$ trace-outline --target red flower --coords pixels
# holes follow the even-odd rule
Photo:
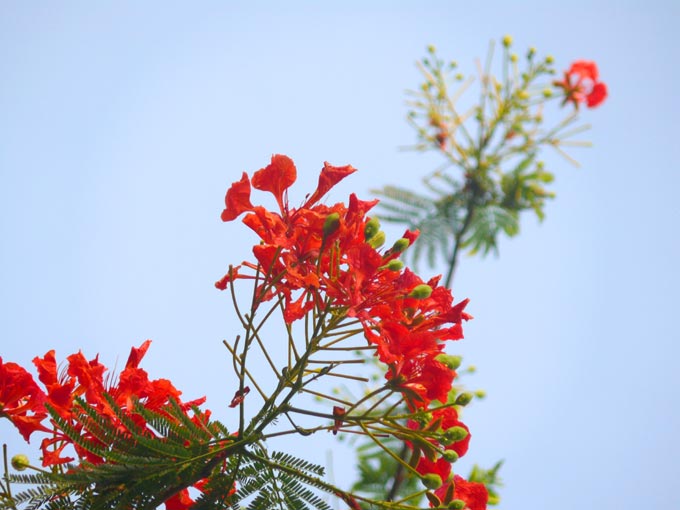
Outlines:
[[[41,421],[48,415],[44,407],[45,395],[28,372],[18,364],[10,362],[4,364],[0,356],[0,417],[7,417],[19,431],[27,442],[32,433],[38,430],[47,431]]]
[[[230,221],[238,217],[241,213],[252,209],[253,207],[250,201],[250,182],[246,173],[244,172],[240,181],[234,183],[228,191],[225,197],[225,201],[226,207],[221,215],[222,221]]]
[[[244,401],[245,397],[250,391],[250,390],[249,386],[245,386],[242,391],[238,389],[235,393],[233,398],[229,406],[231,408],[237,407],[239,405]]]
[[[456,499],[466,502],[465,510],[486,510],[488,499],[488,492],[484,484],[475,482],[469,482],[456,474],[451,482],[443,485],[435,491],[435,495],[445,504]],[[453,492],[452,497],[449,496]],[[453,491],[450,490],[453,486]]]
[[[607,95],[607,88],[605,84],[598,81],[599,75],[595,62],[580,60],[573,63],[569,70],[565,71],[563,81],[554,81],[554,85],[562,89],[565,95],[563,103],[571,102],[577,109],[580,103],[585,103],[590,108],[596,107],[606,99]]]
[[[454,441],[450,444],[444,446],[435,439],[429,439],[430,442],[438,446],[455,452],[460,457],[464,456],[468,450],[470,439],[469,429],[463,422],[459,421],[457,411],[452,407],[437,408],[432,413],[432,419],[425,427],[421,427],[415,420],[409,420],[408,427],[414,430],[422,429],[432,431],[441,436],[446,436],[447,431],[451,431],[455,427],[463,429],[467,434],[464,438]],[[429,459],[423,455],[420,460],[416,468],[419,473],[424,474],[434,473],[439,475],[443,480],[447,480],[451,471],[451,464],[441,457],[437,459]],[[455,430],[457,434],[461,432],[460,430]]]
[[[333,435],[336,435],[343,423],[343,419],[346,413],[346,408],[339,406],[333,406],[334,425],[332,429]]]
[[[188,489],[183,489],[165,501],[166,510],[185,510],[190,509],[194,505],[195,501],[190,497]]]
[[[280,208],[282,214],[287,213],[287,196],[284,200],[284,193],[296,180],[297,175],[295,166],[292,160],[288,157],[284,155],[273,155],[269,165],[259,170],[253,174],[252,183],[253,187],[260,190],[267,191],[273,194]]]
[[[100,444],[97,434],[88,430],[86,425],[79,418],[80,413],[74,400],[76,396],[83,398],[89,406],[94,407],[101,417],[107,420],[123,434],[131,432],[104,397],[106,392],[121,410],[141,429],[147,426],[145,419],[135,411],[135,402],[154,412],[163,412],[173,399],[187,414],[192,406],[202,404],[205,398],[183,403],[180,398],[181,392],[167,379],[151,380],[146,371],[139,366],[152,341],[146,340],[141,346],[132,348],[125,366],[115,382],[106,377],[107,368],[98,361],[98,357],[88,361],[80,351],[67,357],[68,367],[59,373],[54,351],[50,351],[41,358],[36,357],[33,361],[38,370],[39,378],[47,390],[44,400],[52,406],[62,419],[66,420],[72,429],[80,433],[83,441]],[[53,433],[42,441],[43,465],[47,466],[69,462],[74,459],[63,455],[64,448],[71,445],[79,458],[97,464],[105,461],[84,448],[81,441],[76,444],[53,422],[53,430],[41,429]],[[208,420],[209,410],[199,416],[195,413],[189,418],[196,423]]]

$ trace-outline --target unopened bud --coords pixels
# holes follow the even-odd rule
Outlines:
[[[404,267],[404,263],[401,260],[397,259],[393,259],[388,262],[388,263],[381,267],[381,269],[387,269],[393,271],[399,271]]]
[[[553,93],[553,90],[549,88],[544,88],[546,89],[543,89],[542,93],[545,98],[549,98],[552,97]]]
[[[433,45],[428,45],[427,49],[428,53],[433,54],[436,52],[436,47]]]
[[[450,370],[455,370],[461,365],[462,361],[462,357],[446,354],[439,354],[435,359],[440,362],[447,366]]]
[[[22,471],[26,469],[30,466],[30,462],[27,456],[23,454],[18,454],[13,456],[11,460],[11,464],[14,469],[18,471]]]
[[[468,431],[464,428],[459,426],[455,426],[446,430],[442,435],[440,442],[445,446],[446,446],[464,439],[468,436]]]
[[[475,396],[480,399],[482,399],[486,397],[486,392],[483,390],[479,390],[475,391]]]
[[[432,287],[426,284],[420,284],[413,288],[409,296],[418,299],[425,299],[429,298],[432,293]]]
[[[511,53],[510,60],[514,63],[516,63],[518,60],[518,58],[517,54],[513,53],[512,55]]]
[[[400,253],[407,249],[409,247],[410,243],[409,239],[403,238],[399,238],[394,244],[390,250],[390,254]]]
[[[430,473],[422,476],[421,480],[424,486],[428,489],[433,490],[437,489],[442,486],[442,481],[441,477],[437,474],[433,473]]]
[[[433,417],[432,413],[430,412],[426,412],[420,411],[415,415],[414,414],[413,418],[421,427],[425,427],[427,425],[432,421]]]
[[[454,500],[453,500],[449,503],[448,503],[447,507],[452,510],[463,510],[466,506],[467,505],[465,501],[458,499]]]
[[[527,54],[527,58],[532,59],[536,52],[536,48],[534,47],[530,47]]]
[[[522,90],[518,92],[518,96],[520,99],[525,100],[529,98],[530,96],[529,92],[526,90]]]
[[[508,35],[505,35],[502,40],[503,45],[507,48],[508,47],[512,45],[513,40],[512,36]]]
[[[323,232],[324,238],[334,233],[339,228],[340,224],[340,217],[339,213],[335,212],[328,215],[324,223],[323,228]]]
[[[554,57],[550,55],[548,55],[545,60],[546,64],[552,64],[554,61]]]
[[[458,395],[455,401],[455,405],[464,406],[468,405],[472,400],[474,395],[468,392],[465,392]]]
[[[442,455],[443,459],[450,463],[455,463],[459,458],[459,456],[457,452],[453,450],[445,450]]]
[[[386,238],[384,231],[379,231],[373,236],[372,236],[370,240],[367,240],[368,244],[375,249],[382,247],[385,242]]]
[[[371,218],[366,224],[364,230],[364,236],[366,241],[370,240],[379,232],[380,228],[380,221],[376,218]]]

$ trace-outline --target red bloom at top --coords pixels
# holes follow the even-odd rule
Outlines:
[[[334,185],[357,170],[348,165],[338,167],[324,163],[316,188],[298,208],[289,206],[287,192],[296,179],[296,169],[291,159],[282,155],[273,155],[269,165],[255,172],[250,181],[246,173],[227,190],[222,220],[231,222],[245,212],[243,222],[257,234],[261,241],[252,248],[256,263],[245,261],[214,284],[223,291],[232,280],[243,278],[257,278],[258,286],[255,294],[258,304],[276,297],[282,300],[283,316],[288,325],[302,318],[313,309],[333,312],[336,316],[356,319],[362,326],[367,340],[376,347],[376,356],[388,366],[386,378],[391,389],[401,392],[410,408],[427,408],[434,399],[445,403],[456,373],[435,358],[443,351],[445,340],[457,340],[463,338],[461,322],[471,317],[463,311],[467,301],[454,305],[450,290],[439,286],[439,277],[426,282],[395,260],[417,239],[418,232],[407,231],[391,248],[383,249],[384,233],[380,233],[377,220],[371,220],[366,214],[378,201],[361,201],[352,193],[347,203],[325,204],[320,201]],[[251,203],[251,185],[256,189],[272,193],[278,205],[278,212]],[[242,268],[254,271],[253,276],[238,271]]]
[[[607,98],[607,88],[605,84],[599,81],[599,73],[595,62],[591,61],[580,60],[573,63],[569,69],[564,74],[564,79],[561,81],[555,81],[554,85],[564,90],[564,98],[563,105],[570,101],[577,109],[580,103],[585,103],[590,109],[599,105]]]

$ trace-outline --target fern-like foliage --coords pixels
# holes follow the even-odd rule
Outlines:
[[[175,402],[159,411],[151,410],[136,402],[131,413],[118,407],[112,398],[106,394],[107,402],[122,428],[81,399],[77,398],[77,418],[74,423],[64,419],[52,409],[52,418],[72,443],[88,457],[102,461],[82,461],[76,465],[67,465],[53,472],[11,475],[11,483],[31,486],[12,497],[0,500],[0,509],[103,510],[155,509],[187,487],[200,486],[201,493],[192,508],[196,510],[210,509],[281,510],[332,510],[320,493],[336,494],[336,488],[321,479],[325,473],[323,467],[285,453],[269,453],[257,438],[235,438],[219,421],[210,421],[196,407],[192,418]]]
[[[440,256],[446,261],[450,258],[453,245],[451,241],[461,229],[465,219],[465,199],[458,190],[459,185],[448,176],[437,175],[443,186],[435,186],[432,179],[425,182],[432,196],[430,196],[397,186],[385,186],[384,188],[372,191],[382,197],[380,204],[382,211],[378,216],[385,221],[404,225],[411,230],[420,230],[420,235],[414,246],[405,253],[417,268],[418,261],[424,257],[430,267],[434,267]]]

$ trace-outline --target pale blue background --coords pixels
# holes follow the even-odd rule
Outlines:
[[[254,239],[245,228],[219,222],[225,189],[245,170],[251,172],[266,164],[272,153],[286,153],[297,161],[301,184],[292,195],[295,201],[311,190],[323,161],[360,168],[330,198],[340,200],[353,190],[368,199],[370,188],[392,183],[406,184],[432,168],[432,159],[396,150],[414,139],[404,119],[403,90],[419,83],[414,64],[429,43],[473,73],[475,57],[484,55],[489,40],[511,32],[521,53],[531,44],[565,68],[575,58],[595,59],[612,94],[605,105],[582,116],[594,126],[587,136],[595,147],[571,152],[583,165],[577,170],[558,157],[548,158],[558,177],[544,224],[526,217],[520,238],[501,244],[501,256],[480,261],[464,258],[453,293],[472,299],[466,341],[451,347],[479,367],[469,385],[486,389],[489,397],[465,412],[474,437],[467,461],[488,465],[504,457],[503,509],[680,509],[678,485],[680,447],[678,297],[678,188],[678,4],[674,2],[412,2],[185,2],[1,2],[0,9],[0,353],[4,359],[25,363],[55,346],[62,357],[81,348],[89,355],[101,352],[104,363],[122,365],[131,345],[155,339],[144,365],[154,377],[170,376],[187,398],[206,394],[218,417],[231,421],[225,405],[236,387],[221,340],[238,334],[226,295],[213,289],[213,282],[247,255]],[[351,479],[352,457],[339,448],[332,457],[335,478],[346,485]],[[323,461],[334,444],[323,436],[297,446]],[[3,422],[2,440],[35,456]]]

